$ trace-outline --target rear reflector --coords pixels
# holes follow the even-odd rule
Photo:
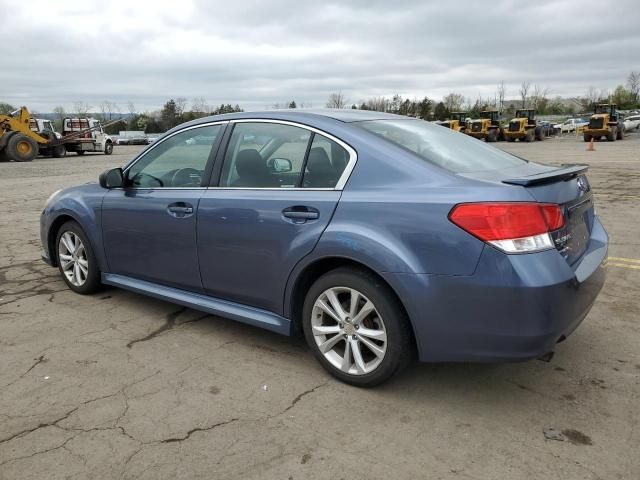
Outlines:
[[[553,242],[548,232],[564,227],[564,218],[559,205],[527,202],[485,202],[481,203],[469,203],[456,205],[449,214],[449,219],[458,226],[481,240],[491,244],[508,253],[518,253],[538,251],[553,248]]]

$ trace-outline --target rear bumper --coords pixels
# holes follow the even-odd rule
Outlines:
[[[607,255],[608,238],[600,222],[596,217],[589,246],[585,254],[575,265],[570,266],[555,249],[534,254],[506,255],[487,245],[483,251],[475,273],[470,276],[454,276],[407,274],[385,274],[386,278],[396,290],[403,302],[412,322],[418,346],[420,360],[428,362],[465,361],[489,362],[509,360],[513,361],[537,358],[554,349],[556,343],[571,334],[587,315],[604,284],[605,274],[602,264]]]

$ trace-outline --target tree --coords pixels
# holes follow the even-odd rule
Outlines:
[[[295,109],[297,108],[297,104],[296,104],[295,100],[293,100],[289,103],[288,108],[291,109]]]
[[[430,117],[433,105],[433,101],[429,99],[426,95],[418,104],[416,110],[416,115],[420,118],[426,120]]]
[[[587,91],[585,95],[579,99],[581,105],[584,110],[593,112],[596,104],[600,103],[605,102],[608,96],[605,92],[596,90],[593,86],[590,86]]]
[[[8,115],[9,114],[13,111],[16,110],[13,106],[7,103],[0,102],[0,114]]]
[[[458,111],[462,110],[462,107],[465,102],[465,97],[461,94],[455,93],[451,93],[443,97],[442,101],[447,111],[447,116],[451,112]]]
[[[87,103],[83,101],[76,101],[73,105],[73,110],[76,115],[80,118],[85,118],[89,115],[89,111],[92,107]]]
[[[500,114],[501,116],[504,109],[505,90],[504,81],[501,81],[498,85],[496,91],[496,107]]]
[[[530,107],[536,110],[540,114],[545,114],[548,102],[548,97],[549,89],[535,84],[533,90],[533,92],[530,98]]]
[[[161,111],[160,116],[161,120],[161,124],[164,130],[168,130],[172,128],[178,124],[177,108],[175,99],[171,99],[165,103]]]
[[[326,108],[334,108],[341,109],[346,107],[347,103],[343,93],[340,90],[339,92],[330,94],[326,103]]]
[[[436,105],[434,111],[434,116],[436,120],[444,120],[448,117],[450,112],[449,111],[445,105],[443,101],[436,103]]]
[[[178,123],[182,123],[184,121],[183,116],[186,108],[187,100],[187,99],[183,97],[179,97],[175,99],[176,111],[176,115],[178,119]]]
[[[521,100],[521,108],[524,109],[527,107],[528,94],[530,87],[530,82],[522,82],[519,92]]]
[[[60,105],[58,105],[53,109],[53,113],[56,114],[57,119],[56,120],[56,127],[58,130],[62,130],[63,122],[66,115],[66,113],[64,107]]]
[[[211,109],[204,97],[200,97],[192,99],[192,105],[191,109],[192,113],[206,114],[210,114]]]
[[[627,83],[630,92],[632,101],[636,107],[640,105],[640,72],[636,72],[632,71],[629,75],[627,79]]]
[[[617,104],[618,108],[623,109],[627,109],[633,107],[635,103],[633,95],[631,91],[626,89],[623,85],[618,85],[614,91],[611,98],[612,102],[613,103]]]
[[[103,122],[112,120],[113,113],[118,110],[117,104],[111,101],[105,100],[100,105],[101,114],[101,118]]]

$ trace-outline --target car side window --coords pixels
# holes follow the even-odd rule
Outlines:
[[[136,188],[173,188],[200,187],[204,173],[212,148],[222,131],[222,125],[211,125],[187,130],[176,134],[160,143],[129,168],[126,178],[128,186]]]
[[[236,123],[225,154],[219,187],[248,188],[294,188],[300,185],[303,167],[312,133],[308,130],[289,125],[261,122]]]
[[[344,171],[349,160],[349,154],[344,148],[334,141],[319,134],[315,134],[309,152],[302,184],[303,188],[334,188]]]

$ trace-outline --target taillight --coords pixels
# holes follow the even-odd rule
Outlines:
[[[468,203],[456,205],[449,214],[449,219],[455,224],[469,233],[507,253],[521,253],[538,251],[553,248],[554,244],[549,232],[556,230],[564,226],[564,218],[559,205],[555,204],[520,202],[483,202],[481,203]]]

